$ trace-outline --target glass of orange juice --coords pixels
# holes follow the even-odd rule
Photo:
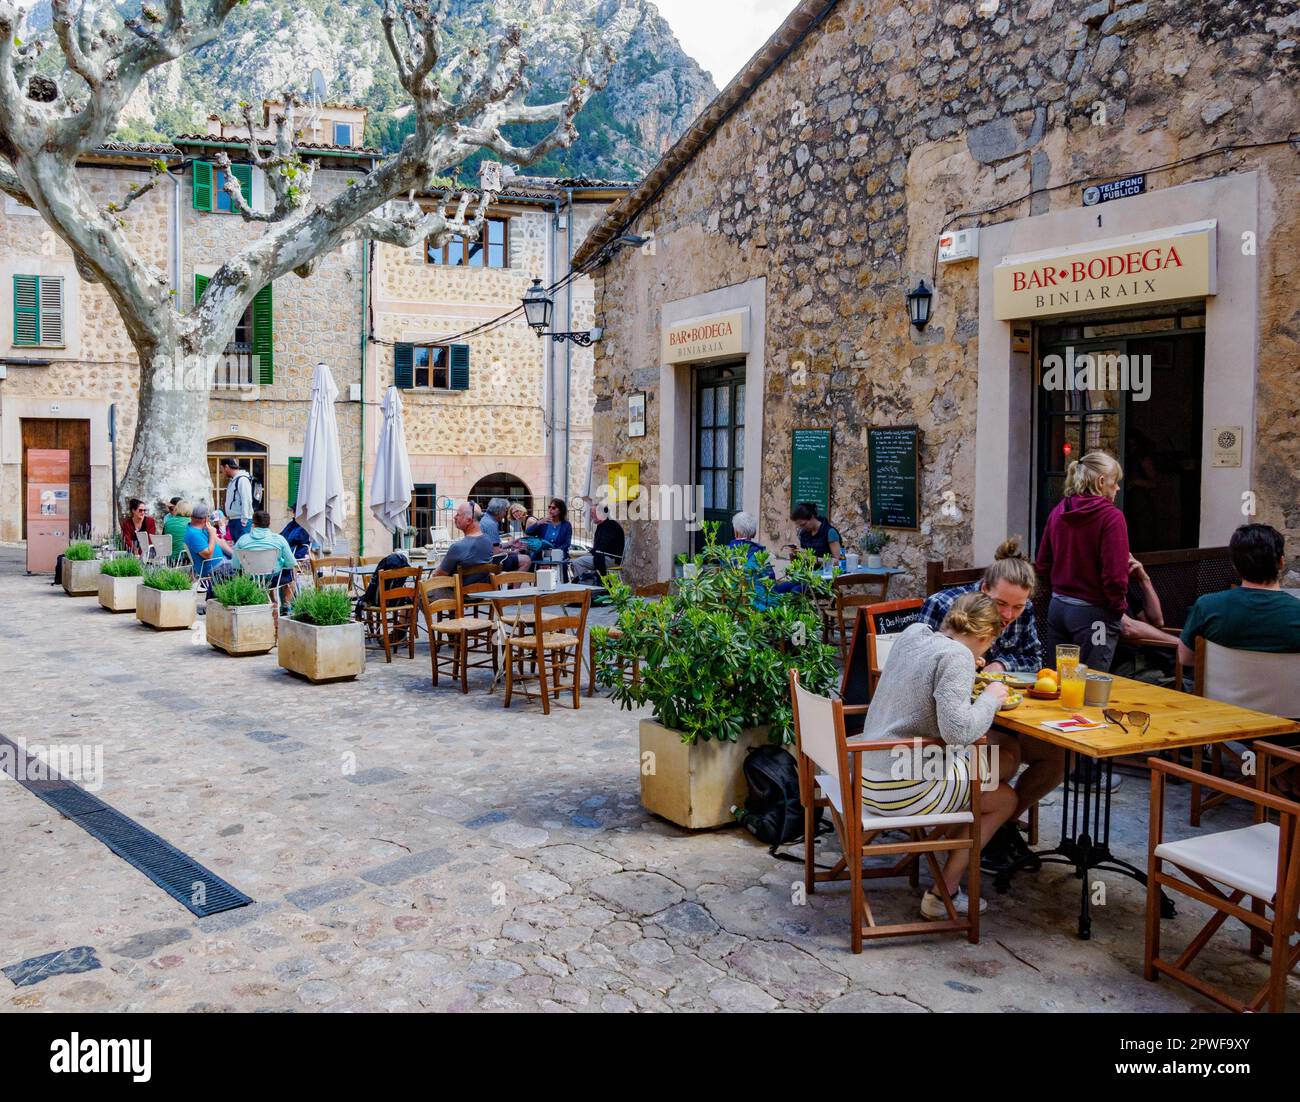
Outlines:
[[[1056,670],[1060,673],[1079,664],[1081,655],[1079,646],[1071,644],[1058,644],[1056,648]]]
[[[1077,710],[1083,706],[1086,689],[1087,667],[1079,664],[1076,660],[1073,664],[1062,665],[1058,662],[1058,671],[1060,675],[1060,705],[1067,710]]]

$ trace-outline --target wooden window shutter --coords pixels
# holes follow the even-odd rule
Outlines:
[[[412,389],[414,385],[413,360],[414,346],[409,343],[395,343],[394,348],[394,385],[399,389]]]
[[[470,347],[466,344],[452,344],[449,350],[449,389],[457,391],[465,391],[469,389],[470,371]]]
[[[231,173],[240,184],[245,202],[252,208],[253,204],[252,166],[247,164],[232,164]],[[238,210],[232,199],[232,211]]]
[[[14,326],[13,345],[38,345],[40,341],[39,277],[35,276],[15,274],[14,279]]]
[[[214,175],[212,163],[204,161],[194,161],[193,165],[192,182],[192,203],[194,210],[209,211],[213,210]]]
[[[197,308],[211,277],[195,274],[194,301],[194,306]]]
[[[302,461],[302,457],[288,457],[288,481],[287,506],[292,515],[296,513],[297,498]]]
[[[64,344],[64,329],[63,278],[43,276],[39,278],[39,291],[40,297],[39,312],[40,344],[59,346]]]
[[[253,299],[253,354],[259,358],[259,381],[261,385],[269,385],[274,382],[273,335],[273,308],[272,285],[268,283]]]

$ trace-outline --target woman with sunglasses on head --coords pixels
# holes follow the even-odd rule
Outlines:
[[[144,532],[151,536],[158,534],[153,517],[149,515],[144,502],[137,498],[130,498],[126,513],[121,517],[120,526],[125,549],[133,553],[140,553],[139,533]]]

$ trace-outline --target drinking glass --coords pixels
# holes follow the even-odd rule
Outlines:
[[[1058,644],[1056,648],[1056,670],[1062,674],[1067,669],[1078,665],[1080,660],[1080,646],[1071,644]]]
[[[1067,710],[1076,710],[1083,707],[1087,682],[1087,667],[1079,664],[1076,660],[1073,664],[1062,665],[1058,658],[1058,671],[1060,675],[1060,705]]]

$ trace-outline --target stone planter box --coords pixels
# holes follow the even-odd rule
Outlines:
[[[162,591],[142,585],[137,592],[136,605],[136,615],[138,620],[158,630],[172,630],[190,628],[197,618],[196,595],[193,589],[178,591]]]
[[[100,560],[80,561],[72,561],[64,559],[61,576],[63,588],[69,596],[85,596],[96,595],[99,591],[99,581],[102,564]]]
[[[137,592],[143,580],[141,576],[117,577],[100,574],[98,586],[98,596],[101,606],[113,613],[131,611],[135,611],[137,607]]]
[[[280,621],[277,653],[280,666],[313,682],[326,682],[355,678],[364,671],[366,659],[364,625],[359,622],[323,627],[285,618]]]
[[[749,748],[768,744],[768,727],[745,729],[736,743],[712,741],[682,744],[680,732],[645,718],[640,724],[641,776],[641,804],[648,811],[688,829],[701,829],[735,823],[732,806],[742,806],[748,793],[741,766]],[[653,763],[653,772],[649,771],[648,761]]]
[[[271,604],[240,606],[229,608],[214,600],[208,600],[205,611],[205,628],[207,641],[215,648],[234,656],[268,654],[276,645],[275,624]]]

